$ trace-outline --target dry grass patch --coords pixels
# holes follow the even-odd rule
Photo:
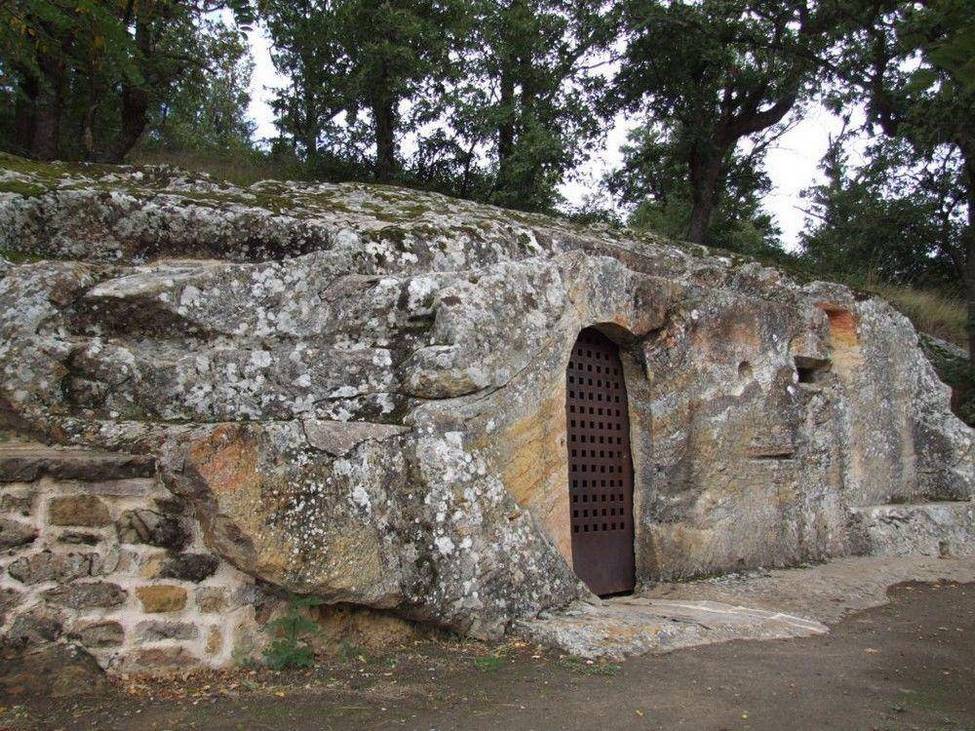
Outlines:
[[[881,285],[870,288],[885,299],[910,319],[918,330],[963,347],[967,346],[966,323],[966,308],[963,300],[934,290],[922,290],[903,286]]]
[[[304,180],[309,177],[301,164],[296,161],[266,159],[243,152],[235,155],[217,156],[185,151],[159,151],[142,149],[133,151],[125,162],[136,165],[171,165],[193,173],[205,173],[218,180],[222,180],[244,187],[263,180]]]

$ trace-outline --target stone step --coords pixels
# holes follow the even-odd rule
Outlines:
[[[30,444],[0,444],[0,482],[30,482],[45,476],[58,479],[98,482],[153,477],[155,473],[155,462],[153,457],[146,455],[138,455],[86,449],[54,447],[34,443]]]
[[[907,555],[975,557],[975,501],[958,502],[938,502],[907,504],[887,504],[854,508],[854,526],[858,529],[867,554],[876,555],[903,556]]]
[[[558,648],[576,657],[618,660],[634,655],[665,653],[684,648],[734,640],[755,639],[786,639],[827,633],[829,628],[814,619],[763,609],[712,601],[659,599],[636,596],[611,598],[594,604],[579,602],[561,611],[516,623],[515,632],[533,642]]]

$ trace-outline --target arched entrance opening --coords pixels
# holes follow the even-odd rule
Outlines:
[[[601,596],[631,591],[635,584],[633,501],[633,474],[626,386],[618,346],[594,328],[586,328],[581,331],[573,348],[566,372],[566,410],[570,523],[573,570],[594,593]]]

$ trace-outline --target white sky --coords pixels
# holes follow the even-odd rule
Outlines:
[[[787,248],[795,248],[804,221],[801,209],[800,191],[821,179],[817,166],[828,145],[830,135],[839,132],[841,121],[822,107],[814,105],[807,110],[802,120],[778,140],[767,154],[766,165],[773,187],[763,203],[783,231],[783,239]],[[269,105],[270,89],[285,82],[275,71],[269,55],[270,43],[262,28],[258,27],[248,34],[255,64],[251,87],[250,113],[257,125],[257,138],[274,137],[273,117]],[[581,203],[586,196],[598,191],[598,182],[604,174],[615,167],[620,161],[619,149],[626,136],[626,120],[619,118],[608,134],[603,149],[594,151],[590,162],[562,187],[561,192],[573,204]]]

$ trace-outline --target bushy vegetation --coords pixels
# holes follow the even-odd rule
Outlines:
[[[307,610],[323,603],[321,599],[314,597],[304,597],[291,595],[286,613],[267,624],[267,629],[271,636],[271,640],[264,652],[265,663],[273,670],[282,670],[292,668],[305,668],[313,666],[315,659],[314,650],[309,641],[310,637],[318,631],[318,626],[307,616]]]

